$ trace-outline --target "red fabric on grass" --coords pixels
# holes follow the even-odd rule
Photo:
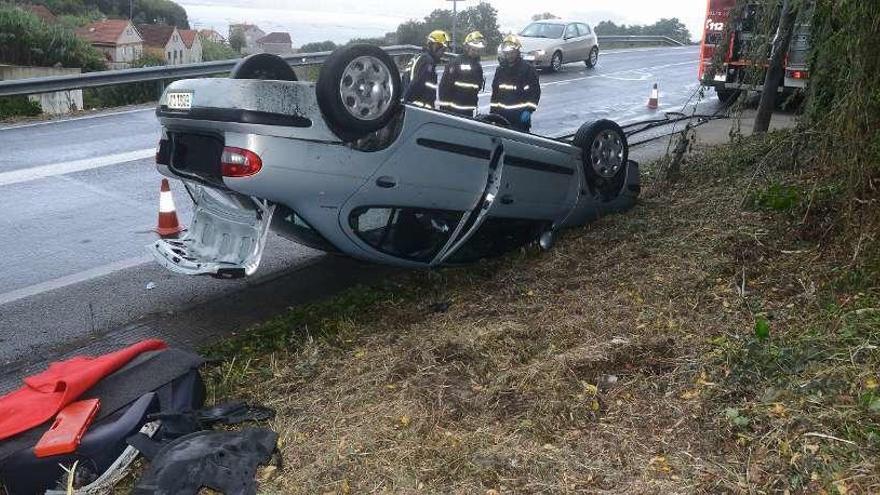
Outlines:
[[[78,356],[65,361],[53,363],[44,372],[25,378],[23,387],[0,398],[0,441],[37,426],[53,418],[59,411],[79,397],[106,376],[113,373],[143,352],[165,349],[167,346],[163,341],[154,339],[141,342],[116,352],[97,357]]]

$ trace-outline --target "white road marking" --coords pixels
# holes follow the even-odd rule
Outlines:
[[[0,173],[0,186],[26,182],[44,178],[88,170],[150,158],[155,156],[155,148],[151,148],[103,156],[45,165],[29,168]]]
[[[46,292],[66,287],[144,264],[150,262],[153,258],[148,255],[139,257],[131,258],[108,264],[37,284],[8,292],[0,294],[0,306]]]
[[[0,127],[0,132],[8,130],[13,130],[55,124],[100,118],[121,115],[143,112],[151,112],[156,110],[153,106],[148,108],[141,108],[95,114],[76,117],[58,119],[36,122],[21,124],[16,124]]]

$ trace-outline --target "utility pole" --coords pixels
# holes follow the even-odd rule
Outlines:
[[[452,42],[452,46],[453,52],[457,47],[457,20],[458,22],[457,15],[458,12],[457,7],[457,3],[465,1],[467,0],[446,0],[453,3],[453,19]]]

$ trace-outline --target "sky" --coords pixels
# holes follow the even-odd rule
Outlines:
[[[397,25],[410,19],[420,19],[436,8],[452,8],[450,0],[181,0],[176,0],[186,8],[191,24],[198,29],[213,28],[225,36],[229,23],[242,22],[254,23],[266,32],[285,31],[290,33],[296,46],[315,41],[331,40],[337,42],[345,42],[354,37],[376,37],[395,30]],[[611,20],[619,24],[650,24],[663,17],[679,17],[693,34],[697,33],[705,18],[706,0],[541,0],[489,0],[499,12],[499,21],[503,32],[518,31],[528,23],[532,15],[543,12],[550,12],[558,16],[595,24],[603,20]],[[475,5],[478,0],[459,1],[459,8]]]

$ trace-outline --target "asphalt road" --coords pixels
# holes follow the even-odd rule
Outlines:
[[[68,350],[125,343],[151,334],[187,345],[194,345],[252,323],[284,307],[382,273],[384,269],[317,253],[272,236],[269,241],[264,262],[256,278],[240,281],[221,281],[172,275],[149,260],[143,247],[155,238],[159,180],[152,158],[160,130],[151,108],[138,108],[65,120],[0,127],[0,246],[0,380]],[[623,50],[601,54],[599,67],[588,71],[582,63],[568,65],[560,74],[542,74],[543,99],[534,119],[534,132],[554,136],[573,132],[585,121],[606,117],[625,123],[658,117],[658,112],[680,110],[697,91],[696,74],[697,47]],[[179,184],[172,184],[180,216],[185,224],[189,219],[190,203]],[[655,81],[661,86],[661,111],[647,110],[646,101]],[[701,112],[713,112],[717,106],[714,99],[700,104]],[[494,69],[487,66],[487,78],[491,81]],[[480,102],[487,107],[488,94]]]

